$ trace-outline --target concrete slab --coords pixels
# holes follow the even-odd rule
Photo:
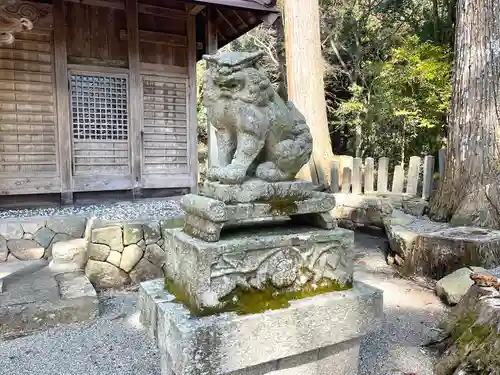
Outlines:
[[[2,293],[5,287],[9,280],[14,280],[23,276],[34,272],[43,268],[48,265],[48,261],[44,259],[28,261],[17,261],[2,263],[0,263],[0,293]]]
[[[38,330],[59,325],[83,321],[98,317],[99,312],[97,295],[92,285],[83,272],[64,273],[55,275],[47,266],[36,272],[8,281],[4,286],[4,291],[0,296],[0,338],[6,338],[22,336]]]

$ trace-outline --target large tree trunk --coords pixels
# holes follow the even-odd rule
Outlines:
[[[331,164],[333,156],[327,120],[326,103],[324,92],[324,82],[323,77],[325,65],[322,56],[320,34],[320,17],[318,0],[282,0],[284,19],[286,52],[288,96],[305,117],[313,137],[313,154],[308,168],[303,168],[298,177],[311,180],[315,183],[329,185],[331,180]]]
[[[455,40],[455,58],[452,105],[450,120],[445,175],[431,204],[430,217],[436,220],[449,220],[458,225],[470,225],[494,228],[500,228],[499,159],[498,161],[500,120],[500,0],[459,0],[457,7],[457,20]]]

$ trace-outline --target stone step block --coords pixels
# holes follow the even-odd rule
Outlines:
[[[360,339],[366,334],[378,328],[382,314],[382,292],[364,284],[355,282],[353,288],[347,291],[329,293],[294,301],[290,307],[251,315],[238,315],[234,313],[226,313],[199,318],[192,317],[188,309],[174,300],[176,298],[163,289],[163,279],[143,282],[140,287],[140,319],[156,342],[160,351],[162,375],[191,375],[258,374],[289,375],[300,374],[323,375],[337,374],[353,375],[357,373]]]
[[[66,324],[90,320],[99,316],[98,300],[94,288],[82,271],[78,272],[55,274],[47,267],[6,284],[0,307],[0,338],[7,339],[29,334],[36,331]]]
[[[58,272],[58,273],[79,271],[84,269],[88,258],[88,243],[86,239],[82,238],[67,241],[63,241],[55,243],[52,248],[52,259],[49,266],[53,272]]]

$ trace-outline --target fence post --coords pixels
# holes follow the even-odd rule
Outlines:
[[[404,169],[402,165],[396,165],[394,171],[392,187],[392,193],[397,193],[401,194],[403,193],[404,183]]]
[[[357,157],[353,159],[352,184],[352,193],[355,194],[361,194],[362,190],[362,158]]]
[[[381,157],[378,162],[377,181],[377,192],[382,193],[386,193],[387,191],[388,179],[388,171],[389,159],[386,157]]]
[[[426,155],[424,159],[423,172],[422,198],[422,199],[427,200],[429,199],[431,194],[434,170],[434,157],[430,155]]]
[[[339,161],[335,160],[332,162],[331,175],[331,189],[332,193],[338,193],[339,191]]]
[[[350,192],[351,184],[351,168],[347,166],[343,168],[342,184],[342,188],[341,192],[345,194],[349,193]]]
[[[374,159],[370,157],[369,157],[365,159],[364,181],[364,192],[366,193],[370,193],[374,191]]]
[[[420,168],[421,158],[417,156],[411,156],[410,159],[408,173],[407,182],[406,193],[413,196],[417,194],[418,184],[420,172]]]

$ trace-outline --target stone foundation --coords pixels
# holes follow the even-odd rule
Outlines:
[[[12,218],[0,220],[0,262],[4,262],[8,260],[34,260],[43,258],[47,259],[51,257],[53,244],[73,239],[82,238],[86,229],[87,217],[82,217],[74,216],[72,217],[37,217],[16,219]]]
[[[185,306],[175,301],[175,297],[164,290],[164,283],[162,279],[142,283],[140,289],[140,303],[141,321],[148,329],[149,335],[156,340],[160,352],[162,375],[299,375],[357,375],[360,338],[375,329],[382,315],[382,292],[356,281],[353,288],[347,291],[333,292],[293,301],[290,307],[251,315],[238,315],[234,313],[224,313],[200,318],[193,317]]]
[[[140,222],[96,222],[92,229],[88,245],[88,260],[84,271],[93,284],[99,287],[118,287],[126,284],[139,282],[156,278],[163,276],[163,269],[165,262],[164,234],[167,229],[183,224],[182,222],[175,220]]]

